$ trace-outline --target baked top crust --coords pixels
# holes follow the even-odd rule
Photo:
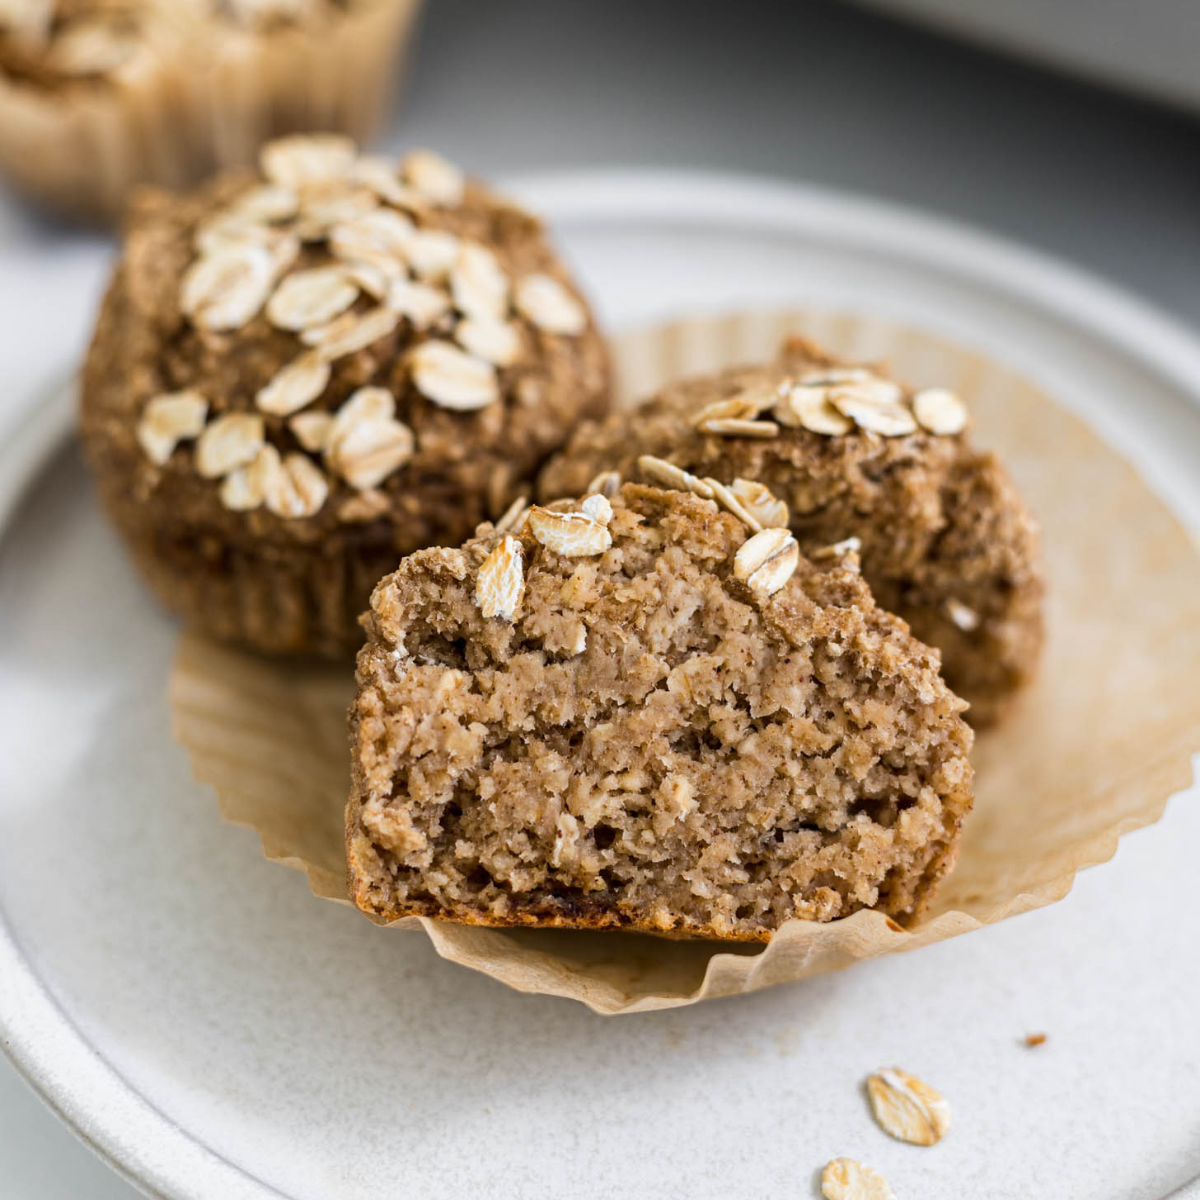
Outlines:
[[[236,547],[335,544],[347,527],[384,523],[398,554],[438,540],[462,540],[479,521],[502,510],[529,472],[562,442],[578,417],[605,411],[609,362],[588,306],[550,246],[538,221],[426,150],[396,162],[358,155],[350,140],[329,134],[285,138],[263,148],[261,176],[228,174],[186,197],[148,190],[132,205],[123,255],[106,295],[83,375],[82,432],[102,477],[134,503],[152,506],[156,523],[180,530],[204,529]]]

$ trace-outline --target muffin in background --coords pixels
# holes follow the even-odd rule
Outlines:
[[[534,219],[429,151],[416,151],[400,162],[358,155],[350,139],[327,135],[295,135],[263,147],[262,174],[228,173],[188,196],[149,190],[132,204],[125,248],[105,297],[82,377],[80,428],[105,506],[131,545],[136,562],[160,598],[198,632],[267,652],[350,653],[363,639],[357,622],[375,584],[406,554],[432,544],[457,544],[532,488],[529,480],[582,417],[603,415],[609,399],[607,351],[588,307]]]
[[[263,141],[292,131],[340,131],[363,141],[374,133],[399,76],[398,53],[411,34],[422,0],[0,0],[0,170],[22,191],[63,214],[110,221],[119,216],[132,186],[143,182],[178,188],[194,185],[222,167],[250,164]]]

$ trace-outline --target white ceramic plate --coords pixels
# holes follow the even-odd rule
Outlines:
[[[1195,793],[1174,799],[1160,824],[1125,841],[1114,862],[1085,873],[1066,902],[951,942],[743,999],[608,1021],[567,1002],[522,995],[438,959],[421,935],[383,934],[352,912],[311,898],[301,877],[263,861],[254,836],[220,822],[212,796],[189,781],[184,753],[169,742],[163,690],[175,630],[144,595],[97,510],[74,450],[58,450],[68,419],[62,401],[44,406],[0,446],[0,1036],[20,1070],[85,1139],[149,1193],[173,1197],[333,1200],[343,1197],[808,1197],[826,1160],[849,1154],[881,1169],[898,1196],[1158,1200],[1200,1174],[1200,912],[1192,899],[1200,819]],[[1200,528],[1200,344],[1161,317],[1093,280],[978,234],[842,195],[702,175],[601,173],[518,181],[509,186],[548,216],[612,325],[621,328],[687,312],[802,302],[876,310],[975,344],[1025,370],[1122,446],[1187,522]],[[897,1063],[941,1087],[954,1107],[954,1130],[936,1149],[893,1143],[870,1121],[860,1087],[869,1071]],[[1033,1030],[1050,1036],[1037,1051],[1021,1045]]]

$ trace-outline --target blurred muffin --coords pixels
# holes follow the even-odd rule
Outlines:
[[[717,484],[721,495],[765,526],[788,525],[805,551],[851,536],[859,541],[863,572],[879,605],[907,620],[917,638],[941,650],[947,684],[972,705],[968,717],[977,726],[997,720],[1037,666],[1042,640],[1042,577],[1036,525],[999,460],[970,446],[966,405],[942,388],[913,392],[873,369],[841,364],[807,340],[789,339],[774,362],[671,384],[634,411],[582,426],[544,472],[538,485],[544,499],[581,494],[600,471],[613,470],[621,477],[662,479],[662,470],[639,468],[642,455],[668,460],[668,467]],[[782,502],[763,500],[764,486]]]
[[[335,135],[309,135],[269,143],[262,152],[262,176],[227,174],[188,197],[150,191],[132,206],[125,249],[103,303],[82,380],[81,428],[104,502],[158,596],[195,630],[271,652],[347,653],[362,641],[357,622],[374,584],[406,554],[430,544],[456,544],[530,488],[527,480],[582,416],[601,416],[609,398],[607,352],[587,306],[534,219],[426,150],[399,163],[357,155],[352,141]]]
[[[222,166],[249,165],[263,140],[294,130],[335,130],[363,139],[373,132],[395,81],[397,52],[410,33],[421,0],[0,0],[0,167],[24,192],[64,213],[108,220],[118,215],[132,185],[145,181],[178,188],[194,184]]]

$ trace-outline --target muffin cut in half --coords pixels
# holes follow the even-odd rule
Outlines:
[[[479,925],[608,928],[747,941],[766,940],[788,918],[830,920],[869,906],[903,919],[917,913],[955,859],[961,823],[971,804],[970,730],[938,670],[938,657],[873,602],[850,546],[835,546],[806,559],[786,529],[751,530],[702,494],[627,484],[612,495],[514,513],[457,548],[425,549],[409,557],[374,590],[351,713],[353,786],[347,809],[348,875],[357,906],[380,922],[417,914]]]
[[[197,631],[267,652],[353,653],[363,638],[357,622],[375,583],[407,553],[430,544],[458,544],[483,520],[500,514],[582,415],[603,413],[608,397],[608,354],[587,307],[534,219],[425,150],[397,162],[360,155],[345,137],[310,135],[273,142],[262,153],[262,177],[227,175],[192,196],[148,193],[132,213],[125,250],[106,295],[83,374],[80,429],[105,504],[159,597]]]
[[[1041,648],[1043,585],[1037,527],[996,455],[975,451],[966,434],[970,414],[960,398],[943,388],[907,389],[877,369],[843,364],[804,339],[792,338],[774,362],[673,383],[634,410],[580,425],[565,450],[549,463],[538,484],[543,498],[577,495],[600,470],[614,469],[622,479],[651,478],[638,467],[640,456],[657,456],[699,477],[726,484],[753,510],[760,484],[785,504],[781,518],[806,550],[852,535],[860,541],[862,570],[879,606],[906,619],[916,636],[941,651],[945,679],[970,705],[969,718],[977,727],[996,721],[1035,671]]]

